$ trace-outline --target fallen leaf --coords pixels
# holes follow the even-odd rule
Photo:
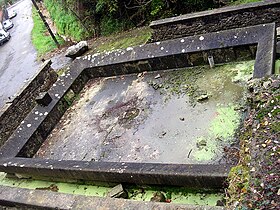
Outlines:
[[[247,193],[247,189],[246,188],[242,188],[241,191],[243,193]]]
[[[270,138],[269,140],[266,140],[265,142],[266,144],[270,144],[271,142]]]
[[[268,121],[265,121],[264,125],[267,126],[269,124]]]

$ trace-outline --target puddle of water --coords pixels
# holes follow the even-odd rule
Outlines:
[[[140,162],[196,164],[203,163],[217,163],[224,162],[224,147],[234,143],[236,132],[243,114],[238,110],[244,101],[244,82],[253,74],[253,61],[220,66],[210,70],[207,66],[190,69],[182,69],[175,71],[156,72],[139,75],[127,75],[118,77],[94,79],[89,82],[82,92],[79,100],[68,110],[52,133],[41,147],[35,157],[55,159],[94,161]]]

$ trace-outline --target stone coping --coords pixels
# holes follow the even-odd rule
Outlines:
[[[225,186],[225,181],[232,166],[223,164],[216,165],[200,164],[171,164],[149,163],[112,162],[96,162],[64,160],[55,160],[34,158],[30,159],[22,158],[13,158],[0,160],[0,171],[4,171],[10,173],[26,174],[35,177],[41,176],[75,180],[83,179],[83,180],[107,182],[127,183],[148,184],[185,186],[194,189],[199,189],[203,188],[210,189],[219,189]]]
[[[112,210],[127,209],[131,210],[133,209],[150,210],[152,209],[163,210],[223,210],[223,207],[200,206],[179,204],[168,203],[150,202],[145,202],[128,200],[124,199],[104,198],[78,195],[74,195],[59,193],[48,191],[37,190],[23,189],[8,187],[0,186],[0,205],[11,207],[15,207],[21,209],[55,209],[68,210],[72,209],[93,210],[91,209],[100,210]]]

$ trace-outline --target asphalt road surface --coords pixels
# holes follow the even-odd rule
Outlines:
[[[14,27],[11,29],[9,31],[12,36],[10,40],[0,47],[0,110],[2,109],[6,102],[12,100],[16,94],[20,92],[31,78],[35,74],[39,71],[39,64],[36,60],[37,53],[33,46],[31,42],[31,33],[33,26],[32,14],[31,10],[32,8],[32,4],[30,0],[22,0],[7,10],[13,10],[17,12],[17,16],[11,20],[14,24]]]

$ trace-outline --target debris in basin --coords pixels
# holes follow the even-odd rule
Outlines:
[[[124,199],[128,198],[128,194],[126,190],[124,188],[122,184],[120,184],[118,185],[113,188],[108,192],[107,197],[114,198],[124,198]]]
[[[271,82],[272,81],[266,81],[263,83],[263,87],[266,89],[270,86]]]
[[[159,136],[159,138],[163,138],[167,133],[166,131],[162,131],[162,132]]]
[[[202,149],[202,148],[207,146],[207,141],[206,140],[202,138],[203,139],[198,139],[196,146],[197,144],[197,148]]]
[[[165,195],[161,192],[155,192],[153,195],[153,196],[150,201],[155,202],[166,202],[166,200]]]
[[[124,121],[128,121],[132,120],[138,116],[140,112],[140,110],[136,108],[132,108],[124,112],[122,120]]]
[[[157,79],[161,78],[161,75],[159,74],[158,73],[155,77],[155,79]]]
[[[207,94],[202,94],[204,95],[201,95],[197,97],[197,101],[200,102],[206,101],[209,97]]]
[[[185,121],[185,118],[182,117],[178,119],[182,120],[180,121]]]
[[[49,187],[35,188],[37,190],[44,190],[49,191],[58,192],[59,190],[58,186],[54,184],[51,184]]]
[[[163,84],[160,84],[153,81],[151,81],[150,84],[155,90],[157,90],[163,87]]]
[[[139,78],[146,76],[144,75],[148,73],[145,71],[140,73],[136,76]]]

